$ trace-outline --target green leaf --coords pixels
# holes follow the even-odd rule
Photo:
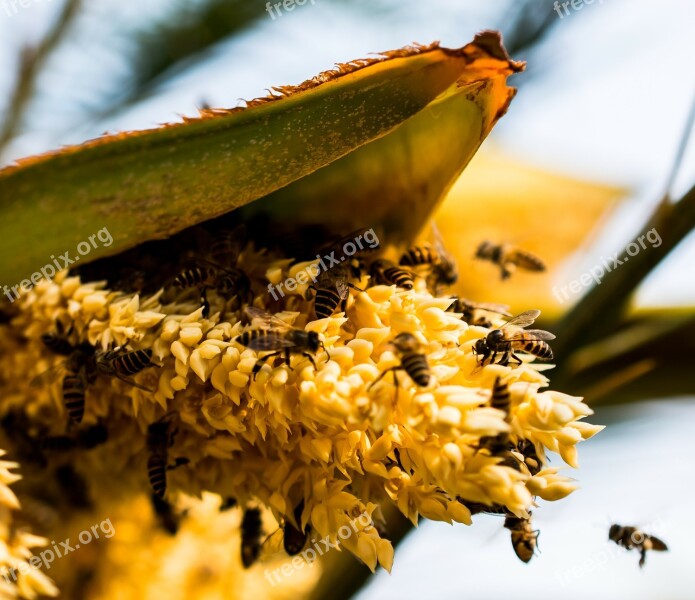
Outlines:
[[[504,111],[514,93],[505,83],[508,75],[524,67],[507,59],[497,34],[486,32],[458,51],[432,45],[385,53],[385,57],[341,65],[295,88],[275,88],[277,97],[252,101],[249,108],[204,112],[203,118],[154,130],[111,136],[23,162],[0,172],[0,252],[14,260],[4,261],[0,273],[4,283],[18,282],[50,261],[48,257],[70,251],[74,257],[76,245],[106,226],[114,239],[112,246],[95,248],[84,260],[115,254],[149,240],[160,239],[261,198],[342,158],[352,151],[389,134],[396,137],[332,166],[331,182],[352,187],[345,199],[352,203],[361,198],[352,211],[366,209],[361,220],[376,225],[382,222],[392,229],[405,222],[395,214],[414,204],[418,216],[428,213]],[[314,198],[325,198],[320,215],[313,220],[331,219],[335,204],[329,200],[329,180],[324,180],[325,189],[314,188]],[[453,149],[452,158],[432,157],[432,149]],[[320,185],[324,173],[305,186]],[[415,154],[423,153],[420,166],[413,164]],[[388,196],[371,196],[387,188]],[[293,209],[305,214],[296,200]]]

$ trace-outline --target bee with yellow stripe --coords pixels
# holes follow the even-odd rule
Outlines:
[[[541,259],[527,251],[509,244],[505,244],[497,245],[485,240],[478,248],[476,254],[476,258],[489,261],[501,268],[501,279],[506,280],[519,268],[531,272],[542,272],[546,270],[545,265]]]
[[[430,381],[431,375],[429,364],[426,355],[422,352],[420,343],[412,333],[406,332],[402,332],[395,337],[389,344],[399,356],[400,360],[400,364],[385,370],[380,374],[378,378],[371,383],[368,389],[370,389],[388,373],[392,371],[396,388],[396,398],[397,398],[399,383],[397,378],[396,371],[403,369],[418,387],[427,387]]]

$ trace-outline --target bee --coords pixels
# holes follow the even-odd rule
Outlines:
[[[529,440],[525,439],[520,439],[517,445],[517,451],[523,456],[525,464],[532,476],[534,476],[542,469],[543,463],[537,452],[535,444]]]
[[[370,264],[370,275],[375,283],[381,285],[395,285],[403,289],[409,290],[413,289],[414,285],[413,276],[410,272],[398,267],[390,261],[383,259],[379,259]]]
[[[452,303],[447,310],[449,312],[462,313],[461,319],[470,325],[479,326],[490,328],[493,326],[492,321],[487,317],[485,313],[495,313],[502,316],[509,317],[513,316],[508,312],[509,307],[505,305],[490,303],[477,303],[455,296],[454,295]]]
[[[325,349],[318,333],[313,331],[307,331],[292,327],[280,319],[256,307],[247,306],[244,311],[252,323],[255,319],[260,322],[258,328],[250,329],[244,332],[234,340],[238,343],[256,351],[275,351],[258,359],[252,370],[254,379],[266,361],[283,353],[286,364],[290,366],[290,354],[299,354],[309,359],[316,370],[316,363],[311,353],[315,353],[320,349]]]
[[[490,407],[503,411],[505,415],[505,422],[509,424],[510,420],[511,397],[508,384],[501,381],[501,377],[497,376],[494,382],[491,396]],[[484,436],[480,438],[479,448],[484,448],[488,450],[492,456],[507,455],[509,450],[509,432],[501,432],[494,436]]]
[[[506,280],[519,268],[532,272],[542,272],[546,270],[546,267],[542,260],[529,252],[508,244],[496,245],[488,241],[481,243],[476,252],[476,258],[489,261],[499,266],[501,270],[501,279]]]
[[[148,426],[147,445],[150,453],[147,462],[148,476],[150,484],[155,495],[160,498],[164,498],[167,486],[166,475],[166,471],[171,470],[184,465],[190,461],[187,458],[181,457],[176,458],[173,465],[168,465],[168,449],[173,445],[178,429],[171,430],[167,414],[163,418],[153,423]]]
[[[399,265],[410,266],[429,265],[429,274],[427,278],[428,287],[436,296],[442,286],[450,286],[458,282],[458,275],[456,263],[445,247],[440,233],[434,222],[431,222],[431,229],[434,246],[427,243],[409,248],[400,258]]]
[[[72,332],[72,327],[67,331],[65,331],[64,327],[60,321],[56,321],[56,331],[43,333],[41,336],[41,340],[48,349],[57,354],[65,356],[69,356],[73,351],[75,347],[70,341],[69,337]]]
[[[66,370],[61,386],[64,406],[71,422],[80,424],[84,415],[86,392],[88,386],[94,383],[98,375],[113,376],[137,388],[151,392],[152,390],[128,378],[151,365],[152,350],[148,349],[140,350],[128,350],[122,347],[102,351],[87,342],[72,345],[63,334],[47,334],[44,343],[58,349],[58,353],[68,356],[63,363],[43,373],[32,381],[32,386],[41,381],[56,368]]]
[[[508,512],[504,523],[504,527],[510,530],[512,546],[518,558],[525,563],[529,562],[535,553],[539,531],[532,529],[530,516],[526,519],[519,518]]]
[[[309,535],[310,535],[311,528],[308,523],[303,531],[297,527],[301,527],[301,519],[304,508],[304,499],[294,508],[294,518],[297,524],[296,528],[289,520],[284,523],[283,547],[286,553],[290,556],[294,556],[300,553],[304,548]]]
[[[224,230],[217,234],[210,245],[210,256],[215,263],[221,265],[226,268],[232,267],[236,267],[241,252],[248,239],[245,225],[241,224],[231,230]]]
[[[498,353],[503,354],[498,364],[506,366],[513,359],[521,365],[523,361],[513,352],[522,352],[534,355],[537,359],[545,361],[553,359],[553,352],[546,340],[556,339],[553,334],[543,330],[521,330],[532,323],[540,316],[540,310],[528,310],[512,318],[499,329],[494,329],[484,338],[477,340],[474,346],[474,351],[481,356],[481,365],[489,359],[489,364],[494,363]]]
[[[347,268],[341,265],[330,270],[321,271],[316,278],[316,282],[311,284],[307,289],[305,296],[306,301],[311,300],[312,294],[314,301],[314,311],[317,319],[330,317],[340,305],[341,312],[345,312],[347,308],[347,302],[350,288],[362,291],[349,281],[349,276]]]
[[[399,386],[396,371],[400,370],[404,370],[417,386],[423,387],[427,387],[430,381],[430,370],[426,355],[420,351],[421,346],[418,340],[412,333],[402,332],[396,336],[390,344],[398,354],[401,361],[399,365],[390,368],[383,371],[375,381],[370,384],[369,389],[385,376],[389,372],[393,372],[394,382],[397,395]]]
[[[639,567],[643,568],[646,558],[646,553],[648,550],[661,551],[668,551],[667,545],[660,539],[642,532],[635,527],[631,526],[623,526],[616,524],[612,524],[609,530],[609,539],[618,545],[629,550],[635,548],[639,549],[640,553]]]
[[[261,547],[261,539],[263,535],[261,512],[259,508],[246,508],[243,517],[241,525],[241,558],[244,568],[248,568],[254,564],[260,555]]]
[[[187,268],[180,272],[173,280],[173,286],[182,289],[195,288],[199,290],[201,303],[203,307],[203,316],[208,317],[210,313],[210,306],[207,296],[207,291],[214,288],[222,297],[227,299],[232,297],[248,299],[251,293],[251,284],[249,278],[241,269],[234,267],[223,267],[198,259],[198,264]]]
[[[108,438],[108,430],[101,422],[97,424],[81,429],[71,435],[63,435],[47,436],[40,439],[39,444],[40,448],[44,451],[51,452],[66,452],[78,448],[86,450],[90,450],[106,442]]]

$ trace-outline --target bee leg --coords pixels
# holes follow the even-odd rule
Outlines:
[[[511,351],[511,356],[510,358],[515,360],[518,364],[518,366],[522,364],[523,364],[523,362],[517,355],[512,352]]]
[[[356,290],[360,292],[362,292],[366,291],[358,287],[351,283],[349,283],[347,284],[349,288]]]
[[[267,360],[276,356],[283,353],[283,350],[279,350],[281,351],[274,352],[258,359],[255,364],[252,370],[253,376],[253,380],[255,381],[257,375],[260,370]]]
[[[640,555],[639,566],[641,569],[644,565],[646,560],[646,549],[643,545],[640,551]]]
[[[387,369],[381,373],[378,378],[368,385],[367,392],[388,373],[391,371],[395,371],[400,367],[392,367],[388,369]]]
[[[302,356],[306,357],[312,364],[315,370],[319,370],[317,368],[317,366],[313,357],[311,354],[304,352],[306,353],[302,353]]]
[[[200,300],[203,307],[202,315],[204,318],[208,318],[210,313],[210,306],[209,302],[207,298],[207,287],[205,287],[200,290]]]
[[[165,468],[168,470],[172,470],[185,465],[189,463],[190,461],[188,458],[184,457],[177,457],[175,460],[173,465],[170,465]]]

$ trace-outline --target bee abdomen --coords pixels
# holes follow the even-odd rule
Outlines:
[[[415,246],[404,253],[399,260],[399,264],[409,266],[416,266],[426,264],[432,264],[437,259],[432,249],[426,246]]]
[[[123,375],[134,375],[150,365],[152,354],[152,349],[143,349],[141,350],[131,351],[119,356],[114,359],[114,366],[119,373]]]
[[[387,280],[398,287],[408,290],[413,289],[414,285],[414,282],[411,274],[404,270],[396,267],[391,267],[384,270],[384,275]]]
[[[186,269],[174,278],[173,283],[176,287],[184,288],[197,286],[207,280],[210,275],[210,269],[201,267],[192,267],[194,268]]]
[[[406,372],[417,385],[421,387],[425,387],[429,384],[430,372],[426,357],[424,354],[416,354],[414,353],[403,356],[402,361],[402,365]]]
[[[544,360],[552,360],[554,356],[551,347],[546,342],[540,341],[534,342],[527,342],[524,348],[525,351],[536,356],[538,358]]]
[[[336,291],[328,289],[318,289],[314,301],[314,308],[316,315],[319,319],[330,317],[333,313],[341,301],[341,297]]]
[[[240,344],[248,347],[255,340],[269,335],[269,332],[267,330],[259,329],[253,329],[245,331],[236,338],[236,341]]]
[[[504,411],[507,419],[509,418],[509,411],[511,402],[511,398],[508,386],[508,384],[501,382],[499,377],[497,377],[494,384],[491,399],[491,407]]]
[[[84,415],[85,407],[85,384],[83,378],[78,375],[69,374],[64,377],[62,385],[63,399],[66,410],[71,420],[76,423],[80,423]]]
[[[513,260],[518,266],[526,270],[533,271],[545,271],[546,267],[543,261],[534,255],[523,250],[518,250],[514,253]]]
[[[167,485],[166,478],[166,464],[165,457],[156,453],[149,456],[147,465],[149,481],[153,491],[159,498],[163,498],[165,494]]]

